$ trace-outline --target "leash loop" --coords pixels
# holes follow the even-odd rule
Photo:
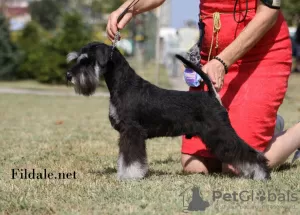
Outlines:
[[[113,55],[113,53],[118,41],[120,37],[120,31],[118,30],[114,38],[114,40],[112,44],[112,49],[110,58],[112,61]]]
[[[140,0],[133,0],[126,8],[119,16],[117,20],[117,24],[119,23],[124,16],[129,10],[130,9],[137,4]],[[110,59],[112,60],[114,50],[120,38],[120,30],[118,29],[116,34],[114,38],[114,40],[112,44],[112,49]]]

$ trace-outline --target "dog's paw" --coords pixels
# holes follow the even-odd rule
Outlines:
[[[269,170],[256,164],[256,166],[254,168],[253,177],[251,177],[255,180],[267,180],[271,178],[270,175],[270,174]]]
[[[118,172],[118,179],[121,180],[136,180],[143,179],[145,177],[146,173],[144,174],[137,175],[127,174],[119,174]]]
[[[125,163],[122,156],[120,156],[118,162],[118,171],[117,176],[118,174],[118,179],[122,180],[127,179],[140,179],[144,178],[148,171],[148,167],[147,163],[145,163],[137,161],[130,163],[132,164],[126,165]]]
[[[144,178],[148,171],[148,167],[144,165],[139,165],[141,164],[136,162],[126,167],[118,170],[118,179],[122,180],[129,179],[140,179]]]

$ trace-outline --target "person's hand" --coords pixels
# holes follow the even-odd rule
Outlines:
[[[122,30],[131,19],[132,19],[133,15],[133,11],[131,10],[128,11],[120,21],[121,22],[117,23],[118,18],[126,8],[120,7],[115,11],[111,13],[109,17],[108,22],[106,29],[108,40],[109,38],[112,42],[113,41],[118,29]]]
[[[225,71],[225,69],[222,63],[215,59],[212,59],[212,60],[206,63],[202,68],[203,72],[204,72],[208,75],[212,82],[217,92],[218,92],[222,89],[224,81]]]

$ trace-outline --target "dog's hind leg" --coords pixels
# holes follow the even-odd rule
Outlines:
[[[138,179],[143,178],[146,174],[148,170],[147,157],[146,153],[145,138],[142,131],[135,127],[129,127],[131,128],[126,127],[125,129],[121,131],[120,135],[119,146],[118,171],[118,179]]]
[[[207,146],[216,157],[224,163],[232,164],[240,173],[240,175],[246,178],[250,178],[258,180],[264,180],[270,178],[270,173],[269,169],[267,165],[267,160],[262,153],[255,150],[248,145],[240,138],[237,135],[233,130],[229,129],[221,129],[218,128],[209,130],[203,139]]]
[[[263,154],[263,153],[257,151],[251,148],[248,152],[248,155],[246,155],[247,158],[243,161],[236,161],[233,165],[238,169],[236,170],[240,171],[242,176],[246,178],[251,178],[257,180],[261,180],[270,179],[270,172],[269,168],[267,164],[267,160]]]

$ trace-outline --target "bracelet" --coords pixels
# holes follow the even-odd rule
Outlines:
[[[213,59],[215,59],[222,63],[224,67],[225,71],[225,74],[229,73],[228,72],[228,67],[224,61],[220,58],[216,56],[214,56]]]

